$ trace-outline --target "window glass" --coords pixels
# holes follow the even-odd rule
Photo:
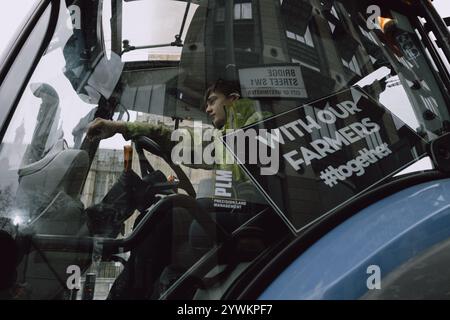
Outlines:
[[[219,299],[240,275],[284,238],[293,238],[303,229],[346,205],[374,186],[381,184],[425,156],[424,144],[448,131],[449,112],[438,74],[416,30],[417,21],[398,8],[386,6],[375,28],[370,28],[364,20],[370,1],[347,2],[322,0],[246,1],[201,0],[195,1],[67,1],[62,1],[57,28],[21,98],[0,147],[0,207],[4,215],[29,231],[41,253],[29,251],[30,259],[22,259],[17,286],[27,282],[29,298],[128,299]],[[61,283],[70,265],[80,266],[83,288],[72,292]],[[86,132],[101,117],[114,135],[99,141],[88,138]],[[241,140],[220,140],[244,132]]]

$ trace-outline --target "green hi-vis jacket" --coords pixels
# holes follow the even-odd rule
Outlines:
[[[225,124],[220,130],[214,129],[214,136],[215,152],[220,154],[221,159],[231,158],[229,152],[225,151],[225,147],[218,137],[230,129],[238,129],[257,122],[272,115],[268,112],[257,112],[255,106],[255,101],[248,99],[240,99],[233,102],[227,110],[227,119]],[[163,124],[153,124],[140,122],[126,123],[127,132],[123,135],[126,140],[132,139],[138,136],[146,136],[158,143],[161,147],[163,152],[168,155],[171,155],[173,149],[179,145],[179,141],[172,141],[171,137],[174,130]],[[237,164],[226,164],[224,159],[223,164],[217,164],[209,165],[204,163],[198,164],[187,163],[183,162],[183,165],[193,168],[214,170],[213,169],[232,171],[233,175],[233,180],[238,181],[245,179],[245,176]],[[194,137],[194,130],[189,129],[180,129],[190,134],[192,139],[183,139],[184,145],[184,150],[190,150],[191,153],[199,150],[203,151],[203,147],[212,141],[203,142],[201,148],[196,148],[192,146],[191,141],[202,141],[202,137]]]

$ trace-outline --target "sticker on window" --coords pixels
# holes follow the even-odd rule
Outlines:
[[[224,136],[223,141],[243,169],[273,207],[287,223],[294,232],[298,232],[320,218],[337,210],[370,188],[382,182],[421,158],[425,155],[425,141],[403,122],[377,102],[358,89],[353,88],[277,115]],[[257,132],[247,136],[257,140],[258,149],[251,152],[260,154],[276,152],[279,163],[271,166],[278,169],[270,174],[263,168],[268,163],[249,161],[249,153],[237,152],[232,140],[248,131]],[[248,145],[255,142],[248,140]]]
[[[236,209],[241,210],[247,206],[247,202],[242,199],[236,199],[236,197],[233,185],[233,175],[232,171],[224,170],[217,170],[215,173],[215,180],[214,191],[213,204],[214,208],[232,209]]]

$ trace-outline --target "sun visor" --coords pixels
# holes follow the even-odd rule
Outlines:
[[[282,2],[281,9],[283,14],[285,15],[287,24],[290,26],[290,31],[300,35],[304,35],[309,24],[312,14],[312,6],[309,2],[305,1],[299,1],[287,0]]]
[[[87,84],[89,87],[94,89],[104,97],[108,99],[112,94],[119,80],[123,70],[124,64],[121,60],[120,56],[112,52],[109,61],[105,54],[103,56],[95,67],[93,71],[88,79]]]

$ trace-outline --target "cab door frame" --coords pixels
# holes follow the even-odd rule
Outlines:
[[[40,59],[44,53],[54,33],[57,24],[60,5],[60,1],[50,0],[41,0],[36,6],[18,33],[4,56],[0,59],[0,101],[2,101],[2,105],[0,109],[0,143],[3,139],[4,135],[27,84],[31,77]]]

